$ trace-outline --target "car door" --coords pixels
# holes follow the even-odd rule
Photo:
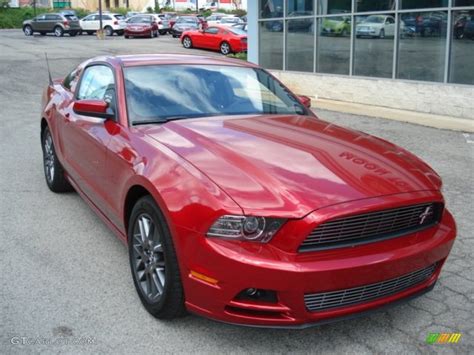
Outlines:
[[[91,25],[91,23],[95,15],[89,15],[82,19],[82,21],[80,23],[83,30],[92,30]]]
[[[60,19],[60,16],[58,15],[50,14],[46,14],[44,30],[45,30],[48,32],[52,32],[55,26]]]
[[[385,34],[388,36],[394,36],[395,32],[395,22],[394,18],[389,16],[389,17],[386,18],[385,23]]]
[[[46,19],[46,15],[40,15],[35,18],[35,21],[32,22],[32,26],[35,31],[46,31],[47,25]]]
[[[78,100],[104,100],[109,102],[109,107],[114,111],[116,99],[114,73],[112,68],[105,64],[95,64],[85,68],[78,84],[74,98],[67,106],[58,108],[60,116],[60,142],[63,153],[63,158],[69,174],[79,187],[100,210],[107,214],[109,208],[105,197],[106,155],[106,147],[111,137],[106,127],[107,119],[75,113],[73,109],[74,102]]]
[[[211,49],[215,49],[218,44],[217,44],[220,40],[220,36],[218,35],[219,31],[219,28],[215,27],[208,27],[202,34],[200,37],[201,39],[201,47],[204,48]]]

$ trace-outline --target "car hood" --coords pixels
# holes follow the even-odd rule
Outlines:
[[[143,132],[171,149],[202,171],[230,196],[248,214],[299,218],[321,207],[362,199],[408,192],[441,189],[440,177],[426,164],[407,151],[383,140],[357,131],[346,129],[310,116],[254,115],[172,121],[160,126],[139,126]]]

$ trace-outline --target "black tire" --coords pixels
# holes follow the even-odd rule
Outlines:
[[[23,31],[26,36],[32,36],[34,32],[31,26],[29,25],[27,25],[23,27]]]
[[[115,33],[119,36],[122,36],[124,33],[124,31],[118,31]]]
[[[159,30],[159,34],[162,35],[166,35],[167,31],[165,30]]]
[[[106,26],[104,29],[106,36],[113,36],[114,32],[113,28],[109,26]]]
[[[379,34],[379,38],[382,39],[386,38],[385,37],[385,33],[384,29],[381,29]]]
[[[53,32],[56,37],[62,37],[64,34],[64,29],[60,26],[56,26],[55,28],[54,26]]]
[[[42,36],[46,36],[46,32],[40,32],[41,37]]]
[[[233,53],[231,47],[229,43],[224,41],[220,45],[220,50],[221,54],[226,55]]]
[[[182,43],[183,47],[187,49],[191,49],[193,46],[191,38],[189,36],[185,36],[182,41]]]
[[[93,35],[95,33],[92,31],[87,31],[85,32],[89,35]]]
[[[73,190],[72,186],[70,185],[65,176],[65,173],[63,168],[57,157],[49,128],[47,126],[42,134],[42,138],[43,164],[46,182],[50,190],[56,193],[71,191]]]
[[[128,35],[124,35],[125,40],[126,39],[129,39],[129,36]]]
[[[77,31],[71,31],[70,33],[69,31],[69,36],[74,37],[78,34]]]
[[[186,309],[184,303],[184,295],[178,263],[170,231],[162,213],[151,196],[144,196],[134,206],[129,220],[128,237],[130,265],[134,284],[140,299],[146,310],[155,317],[161,319],[172,319],[186,315]],[[154,244],[150,245],[142,242],[140,235],[139,222],[143,218],[148,219],[153,225],[150,229],[149,235],[153,235]],[[165,269],[160,271],[164,277],[165,282],[161,283],[162,287],[162,292],[152,299],[147,294],[145,288],[153,288],[152,284],[155,285],[155,292],[158,289],[153,281],[159,279],[157,267],[153,267],[153,264],[158,265],[158,262]],[[161,256],[150,262],[148,255],[154,255],[156,250],[160,250],[155,253]],[[139,281],[139,273],[143,272],[141,281]],[[145,271],[147,267],[154,271],[149,272]],[[149,280],[150,276],[154,280],[144,281],[143,278]],[[143,259],[147,257],[147,262]]]

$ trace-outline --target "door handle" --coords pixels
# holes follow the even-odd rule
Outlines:
[[[70,118],[69,120],[70,117],[70,113],[65,113],[65,120],[66,122],[70,122]]]

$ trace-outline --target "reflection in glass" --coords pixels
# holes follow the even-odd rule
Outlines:
[[[265,21],[259,23],[259,64],[265,68],[274,69],[283,69],[283,21]]]
[[[474,0],[454,0],[453,2],[454,6],[474,6]]]
[[[259,0],[259,10],[260,18],[270,18],[283,17],[283,0]]]
[[[317,72],[336,74],[349,74],[350,43],[351,23],[349,16],[337,16],[335,17],[328,17],[319,20],[318,43],[318,49]]]
[[[384,15],[356,16],[356,34],[354,64],[354,74],[357,75],[379,77],[392,77],[392,71],[395,24],[394,16],[391,14]]]
[[[430,8],[443,7],[447,7],[448,5],[448,0],[400,0],[401,3],[400,8],[403,9],[415,9]]]
[[[470,84],[474,84],[474,10],[469,11],[457,11],[453,12],[453,37],[451,47],[451,54],[450,75],[449,82],[453,83]]]
[[[442,82],[444,78],[447,20],[447,16],[446,12],[425,12],[415,13],[405,13],[400,15],[399,52],[399,61],[398,78],[405,79]]]
[[[287,15],[290,17],[301,16],[305,16],[312,15],[313,13],[313,0],[287,0]]]
[[[357,0],[356,3],[356,12],[380,11],[389,10],[395,10],[396,2],[396,0]]]
[[[287,21],[287,33],[286,62],[287,70],[313,72],[314,50],[314,19],[303,19],[295,20],[297,19]]]
[[[318,3],[318,13],[321,14],[331,14],[346,13],[350,13],[351,11],[351,0],[320,0],[316,3]]]

